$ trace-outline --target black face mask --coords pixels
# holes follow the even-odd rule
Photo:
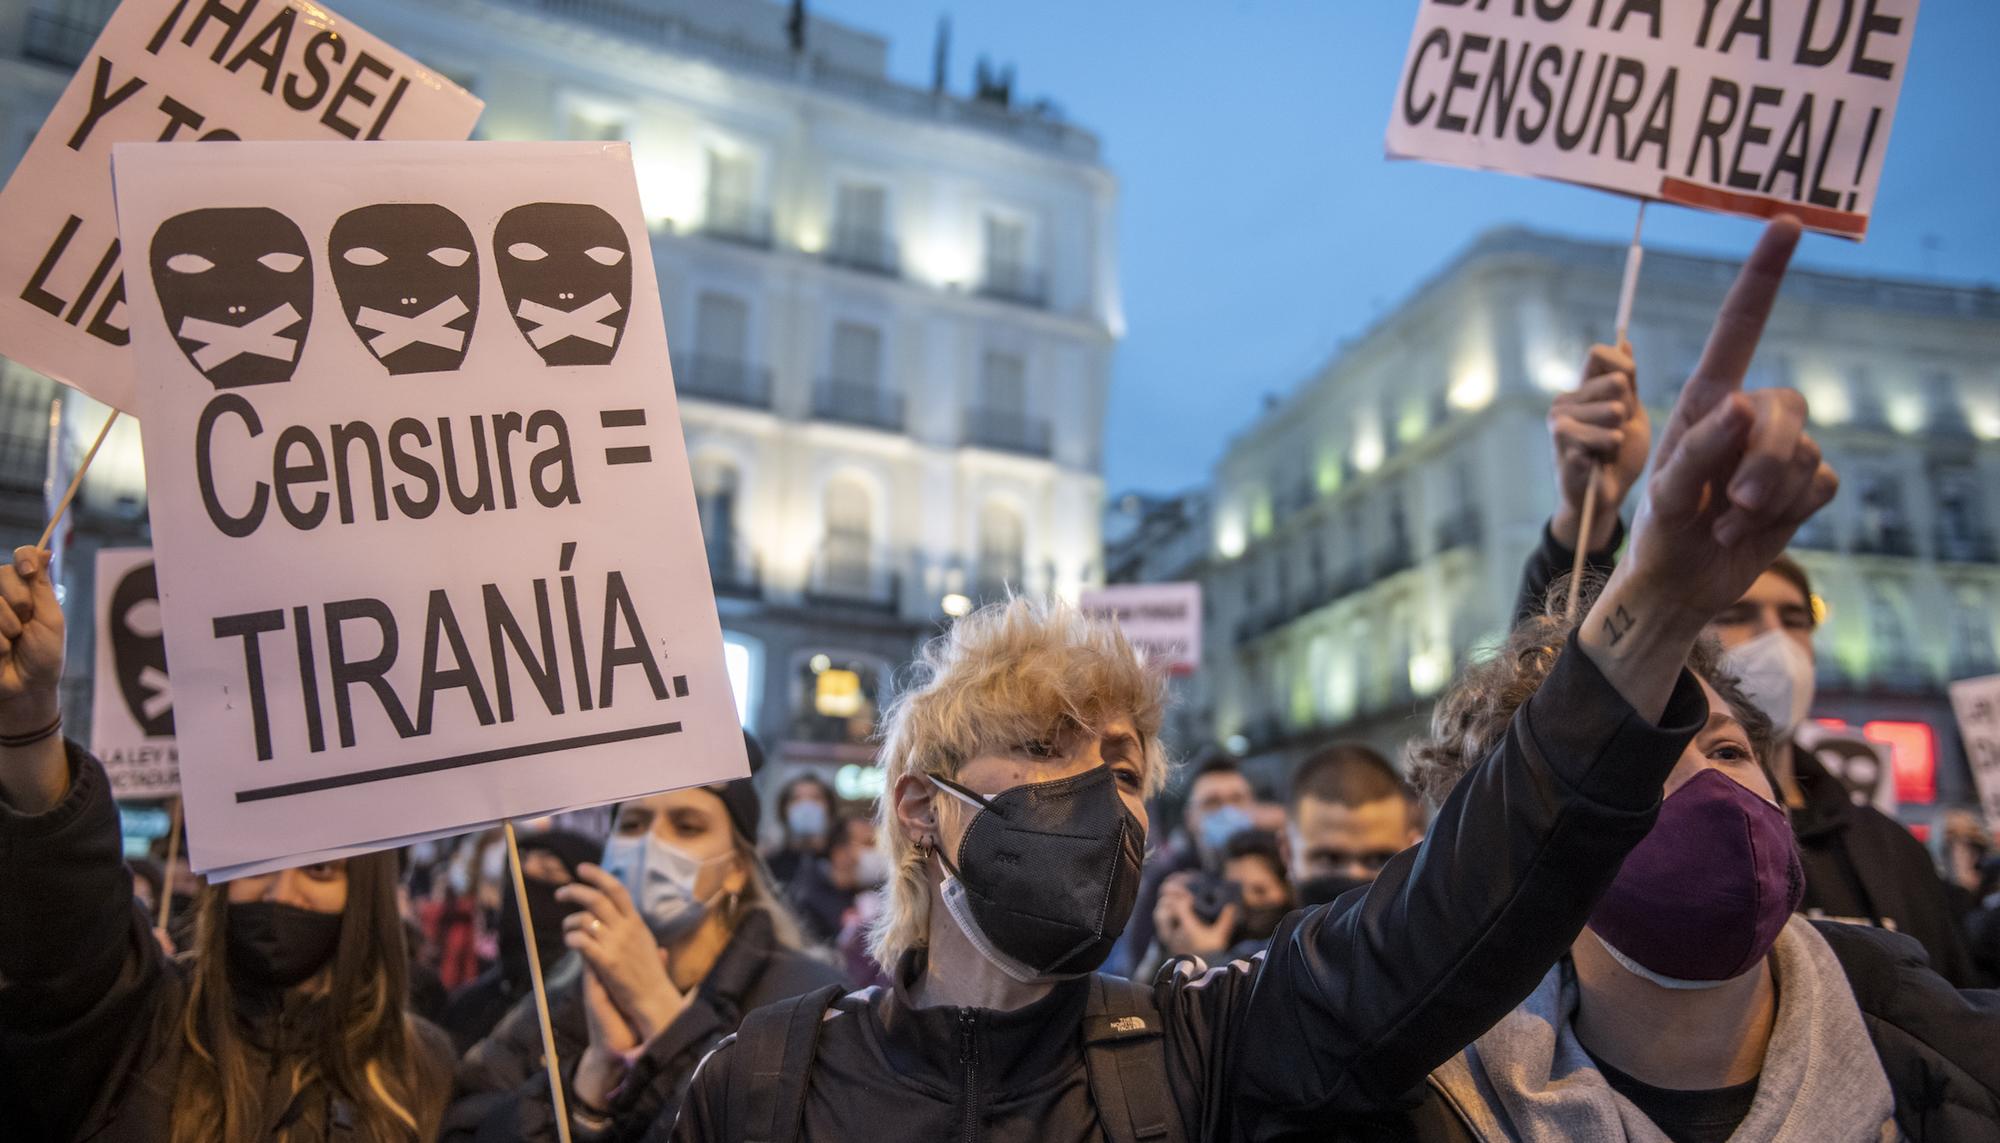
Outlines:
[[[557,884],[531,877],[523,877],[541,966],[546,973],[567,950],[563,940],[562,921],[579,907],[556,899]],[[525,939],[522,934],[517,896],[510,892],[502,895],[497,922],[499,964],[504,978],[518,991],[528,989],[532,984]]]
[[[1268,906],[1239,906],[1238,919],[1231,936],[1232,945],[1248,941],[1269,941],[1281,921],[1293,910],[1290,905],[1281,904]]]
[[[274,902],[260,901],[227,906],[226,940],[231,974],[241,985],[284,990],[306,981],[329,962],[337,946],[343,919],[342,914],[320,912]]]
[[[961,836],[956,863],[939,851],[951,879],[943,890],[947,908],[971,941],[1008,975],[1025,983],[1087,974],[1100,966],[1122,932],[1136,901],[1141,876],[1144,827],[1121,801],[1112,769],[1102,766],[1067,779],[1018,786],[986,799],[948,780],[931,778],[943,789],[980,808]]]

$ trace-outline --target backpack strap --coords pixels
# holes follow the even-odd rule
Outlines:
[[[1178,1110],[1168,1093],[1163,1021],[1151,988],[1122,978],[1096,974],[1092,978],[1083,1026],[1084,1050],[1089,1086],[1101,1127],[1110,1143],[1185,1143]]]
[[[756,1009],[746,1016],[736,1033],[730,1087],[743,1095],[743,1116],[730,1135],[750,1143],[795,1143],[801,1127],[812,1063],[815,1057],[820,1028],[828,1008],[846,992],[842,985],[834,984]]]

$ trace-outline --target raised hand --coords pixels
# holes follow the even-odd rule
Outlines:
[[[64,620],[47,573],[50,552],[27,546],[15,549],[12,563],[0,569],[0,735],[27,733],[45,724],[55,716],[57,688],[63,667]]]
[[[1792,389],[1765,389],[1745,395],[1741,388],[1800,232],[1797,222],[1785,216],[1770,224],[1720,309],[1701,359],[1669,417],[1625,566],[1664,601],[1706,619],[1735,602],[1784,550],[1799,526],[1834,497],[1839,481],[1806,428],[1805,398]]]
[[[1556,541],[1574,549],[1584,539],[1587,551],[1600,551],[1610,543],[1623,502],[1644,469],[1650,449],[1650,418],[1636,391],[1636,372],[1628,342],[1619,346],[1595,345],[1588,352],[1580,385],[1555,397],[1547,418],[1557,467],[1560,499],[1550,527]],[[1598,489],[1591,537],[1580,537],[1581,511],[1587,488],[1594,479]]]
[[[1792,390],[1772,389],[1744,395],[1742,385],[1801,231],[1798,222],[1786,215],[1769,224],[1719,311],[1700,362],[1668,418],[1644,504],[1635,520],[1630,549],[1581,626],[1579,643],[1632,705],[1648,719],[1660,716],[1694,638],[1709,619],[1737,599],[1787,546],[1796,528],[1834,496],[1839,482],[1805,427],[1805,400]]]

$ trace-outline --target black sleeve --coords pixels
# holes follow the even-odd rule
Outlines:
[[[1945,880],[1939,875],[1927,849],[1902,824],[1881,814],[1887,845],[1893,847],[1900,868],[1899,893],[1910,925],[1909,934],[1925,946],[1932,968],[1955,987],[1971,988],[1990,984],[1972,958],[1962,912],[1953,906]]]
[[[1437,813],[1424,843],[1393,858],[1370,888],[1286,919],[1260,964],[1239,962],[1186,984],[1168,1023],[1186,1025],[1197,1015],[1188,1002],[1205,991],[1215,998],[1201,1005],[1209,1076],[1226,1072],[1223,1093],[1243,1138],[1260,1139],[1324,1129],[1329,1117],[1363,1119],[1403,1104],[1428,1074],[1526,997],[1569,948],[1627,852],[1645,836],[1655,819],[1665,779],[1707,716],[1706,700],[1693,676],[1683,671],[1658,726],[1634,711],[1572,639],[1539,691],[1517,712],[1496,750],[1464,777]]]
[[[1557,579],[1570,573],[1574,565],[1575,551],[1556,540],[1546,522],[1539,542],[1526,559],[1514,609],[1515,621],[1544,612],[1548,589]],[[1615,522],[1611,539],[1605,548],[1585,554],[1585,572],[1607,577],[1615,566],[1615,556],[1625,538],[1625,525],[1621,518]]]
[[[1928,965],[1922,945],[1906,935],[1862,925],[1815,920],[1813,927],[1831,946],[1846,973],[1897,1096],[1899,1120],[1920,1124],[1931,1099],[1945,1099],[1964,1106],[2000,1107],[2000,989],[1957,989]]]
[[[441,1139],[449,1143],[496,1140],[555,1140],[557,1136],[544,1066],[539,1017],[531,994],[517,1002],[486,1037],[467,1050],[456,1066],[453,1100],[446,1114]],[[587,1021],[582,1009],[581,980],[571,961],[564,961],[547,985],[551,1020],[555,1034],[559,1069],[568,1096],[575,1065],[587,1040]]]
[[[613,1137],[622,1140],[644,1138],[649,1128],[658,1120],[672,1121],[689,1078],[704,1057],[736,1029],[742,1017],[733,1005],[720,1004],[703,990],[697,989],[681,1012],[650,1041],[615,1094],[609,1109],[615,1126]]]
[[[59,803],[39,814],[22,814],[0,800],[0,1104],[33,1117],[52,1139],[74,1137],[101,1094],[110,1088],[152,1028],[154,1014],[166,991],[172,972],[133,896],[130,873],[123,860],[119,818],[102,765],[74,743],[66,743],[71,785]],[[23,1137],[40,1137],[32,1125]]]

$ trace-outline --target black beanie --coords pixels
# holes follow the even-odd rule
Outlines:
[[[761,815],[761,800],[753,780],[764,764],[764,753],[758,739],[747,729],[742,732],[749,763],[750,777],[703,787],[723,802],[736,831],[744,841],[754,847],[756,843]]]

